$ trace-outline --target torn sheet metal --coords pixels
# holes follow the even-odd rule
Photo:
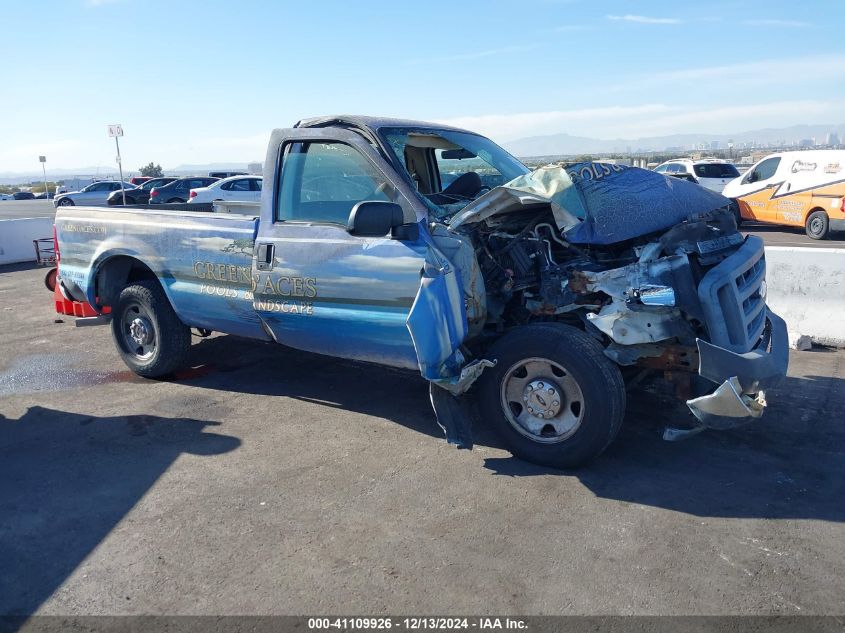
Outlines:
[[[461,287],[457,274],[453,268],[436,268],[427,262],[421,279],[420,288],[406,321],[418,359],[419,368],[423,377],[429,380],[435,380],[457,376],[464,359],[459,350],[466,336],[468,328]]]
[[[449,379],[432,380],[432,383],[435,384],[456,396],[460,395],[468,391],[486,368],[495,366],[496,361],[484,359],[477,359],[467,364],[461,368],[460,375]]]
[[[744,394],[742,386],[736,377],[731,377],[719,386],[713,393],[687,401],[687,405],[695,416],[704,427],[722,430],[742,425],[761,416],[766,406],[765,394],[762,390],[754,394]]]
[[[616,342],[622,345],[653,343],[676,337],[681,338],[689,337],[693,332],[678,310],[663,308],[650,308],[646,310],[633,310],[623,301],[614,301],[597,313],[586,314],[587,321]]]
[[[515,210],[520,207],[544,203],[550,205],[558,227],[570,243],[600,245],[611,244],[670,228],[684,221],[730,205],[730,201],[721,195],[684,180],[665,176],[645,169],[606,163],[585,162],[568,165],[542,167],[492,190],[469,204],[451,220],[450,227],[456,228],[464,224],[481,221],[499,213]]]
[[[436,416],[437,423],[444,432],[447,442],[454,445],[460,449],[473,449],[473,437],[471,425],[472,413],[468,399],[457,397],[432,381],[429,385],[430,400]]]
[[[645,290],[646,299],[659,297],[661,301],[652,303],[658,305],[675,305],[668,300],[674,301],[675,293],[672,287],[673,271],[680,264],[686,263],[688,259],[685,254],[652,261],[639,261],[627,266],[599,272],[583,272],[583,290],[587,292],[603,292],[613,297],[629,299],[639,298]]]
[[[471,339],[480,334],[487,319],[487,296],[483,276],[474,249],[468,239],[450,231],[443,225],[435,223],[431,225],[430,231],[432,238],[438,249],[455,267],[461,276],[466,314],[469,329],[467,337]]]
[[[406,320],[406,325],[411,336],[422,376],[428,380],[450,379],[458,376],[465,360],[459,349],[468,334],[468,325],[461,279],[453,264],[438,250],[424,226],[421,235],[428,247],[424,266],[422,270],[419,290]]]
[[[450,221],[450,227],[454,229],[464,224],[478,222],[500,213],[516,209],[521,206],[542,205],[549,204],[559,231],[565,231],[579,224],[585,213],[582,200],[565,170],[557,166],[546,166],[517,178],[500,187],[495,188],[464,207],[465,208]]]

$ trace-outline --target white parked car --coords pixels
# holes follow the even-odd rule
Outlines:
[[[256,202],[260,201],[262,185],[262,177],[258,176],[241,175],[227,178],[217,181],[206,187],[191,189],[188,203],[210,203],[216,201],[233,201]]]
[[[740,175],[736,167],[728,161],[717,159],[673,159],[656,166],[655,171],[665,175],[683,178],[697,183],[706,188],[720,193],[729,182]]]
[[[12,200],[13,198],[12,194],[0,193],[0,201],[7,200]]]

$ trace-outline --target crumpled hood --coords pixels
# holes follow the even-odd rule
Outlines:
[[[730,199],[686,180],[667,177],[652,171],[623,165],[584,162],[567,165],[542,167],[492,190],[469,204],[450,220],[450,228],[483,220],[496,214],[515,210],[519,207],[541,203],[549,203],[559,228],[570,243],[603,245],[616,243],[669,228],[692,217],[729,205]]]

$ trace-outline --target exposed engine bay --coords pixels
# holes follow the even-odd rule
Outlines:
[[[475,199],[445,221],[433,223],[431,233],[438,247],[445,248],[450,239],[462,242],[460,249],[449,244],[449,258],[460,254],[469,334],[465,343],[477,360],[465,367],[480,371],[487,343],[512,329],[538,322],[554,321],[576,326],[599,342],[605,356],[624,369],[629,367],[636,382],[648,375],[662,375],[674,389],[674,396],[685,401],[699,423],[690,428],[666,429],[666,439],[679,439],[703,428],[727,428],[760,416],[765,406],[765,388],[780,381],[787,365],[785,324],[765,304],[765,258],[762,240],[738,233],[732,201],[691,183],[670,179],[642,169],[593,163],[582,163],[563,167],[550,166],[522,176]]]
[[[487,325],[499,329],[540,320],[580,320],[587,328],[604,333],[613,342],[626,345],[645,344],[673,338],[679,343],[693,346],[697,337],[708,338],[696,289],[702,274],[736,250],[742,240],[729,209],[720,209],[678,225],[661,235],[646,235],[617,244],[597,246],[571,244],[559,234],[550,208],[533,207],[488,218],[460,229],[470,236],[483,277],[487,298]],[[635,324],[619,327],[612,324],[621,319],[628,322],[645,319],[639,335]]]

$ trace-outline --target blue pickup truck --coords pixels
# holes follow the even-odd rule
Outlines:
[[[647,375],[669,380],[690,409],[664,436],[675,440],[706,428],[729,428],[759,417],[765,406],[764,390],[786,374],[788,358],[785,323],[765,306],[765,253],[760,238],[739,234],[730,200],[694,184],[633,167],[603,163],[552,165],[532,171],[489,139],[465,130],[425,122],[353,116],[311,118],[272,133],[264,165],[262,200],[252,214],[224,214],[167,207],[121,208],[60,207],[57,212],[58,288],[67,300],[91,304],[99,322],[109,322],[118,352],[134,373],[149,377],[167,376],[189,360],[192,329],[276,342],[300,350],[420,372],[428,382],[435,416],[450,443],[472,447],[471,418],[496,429],[515,455],[540,464],[569,469],[593,459],[613,441],[624,419],[627,381],[638,385]]]

